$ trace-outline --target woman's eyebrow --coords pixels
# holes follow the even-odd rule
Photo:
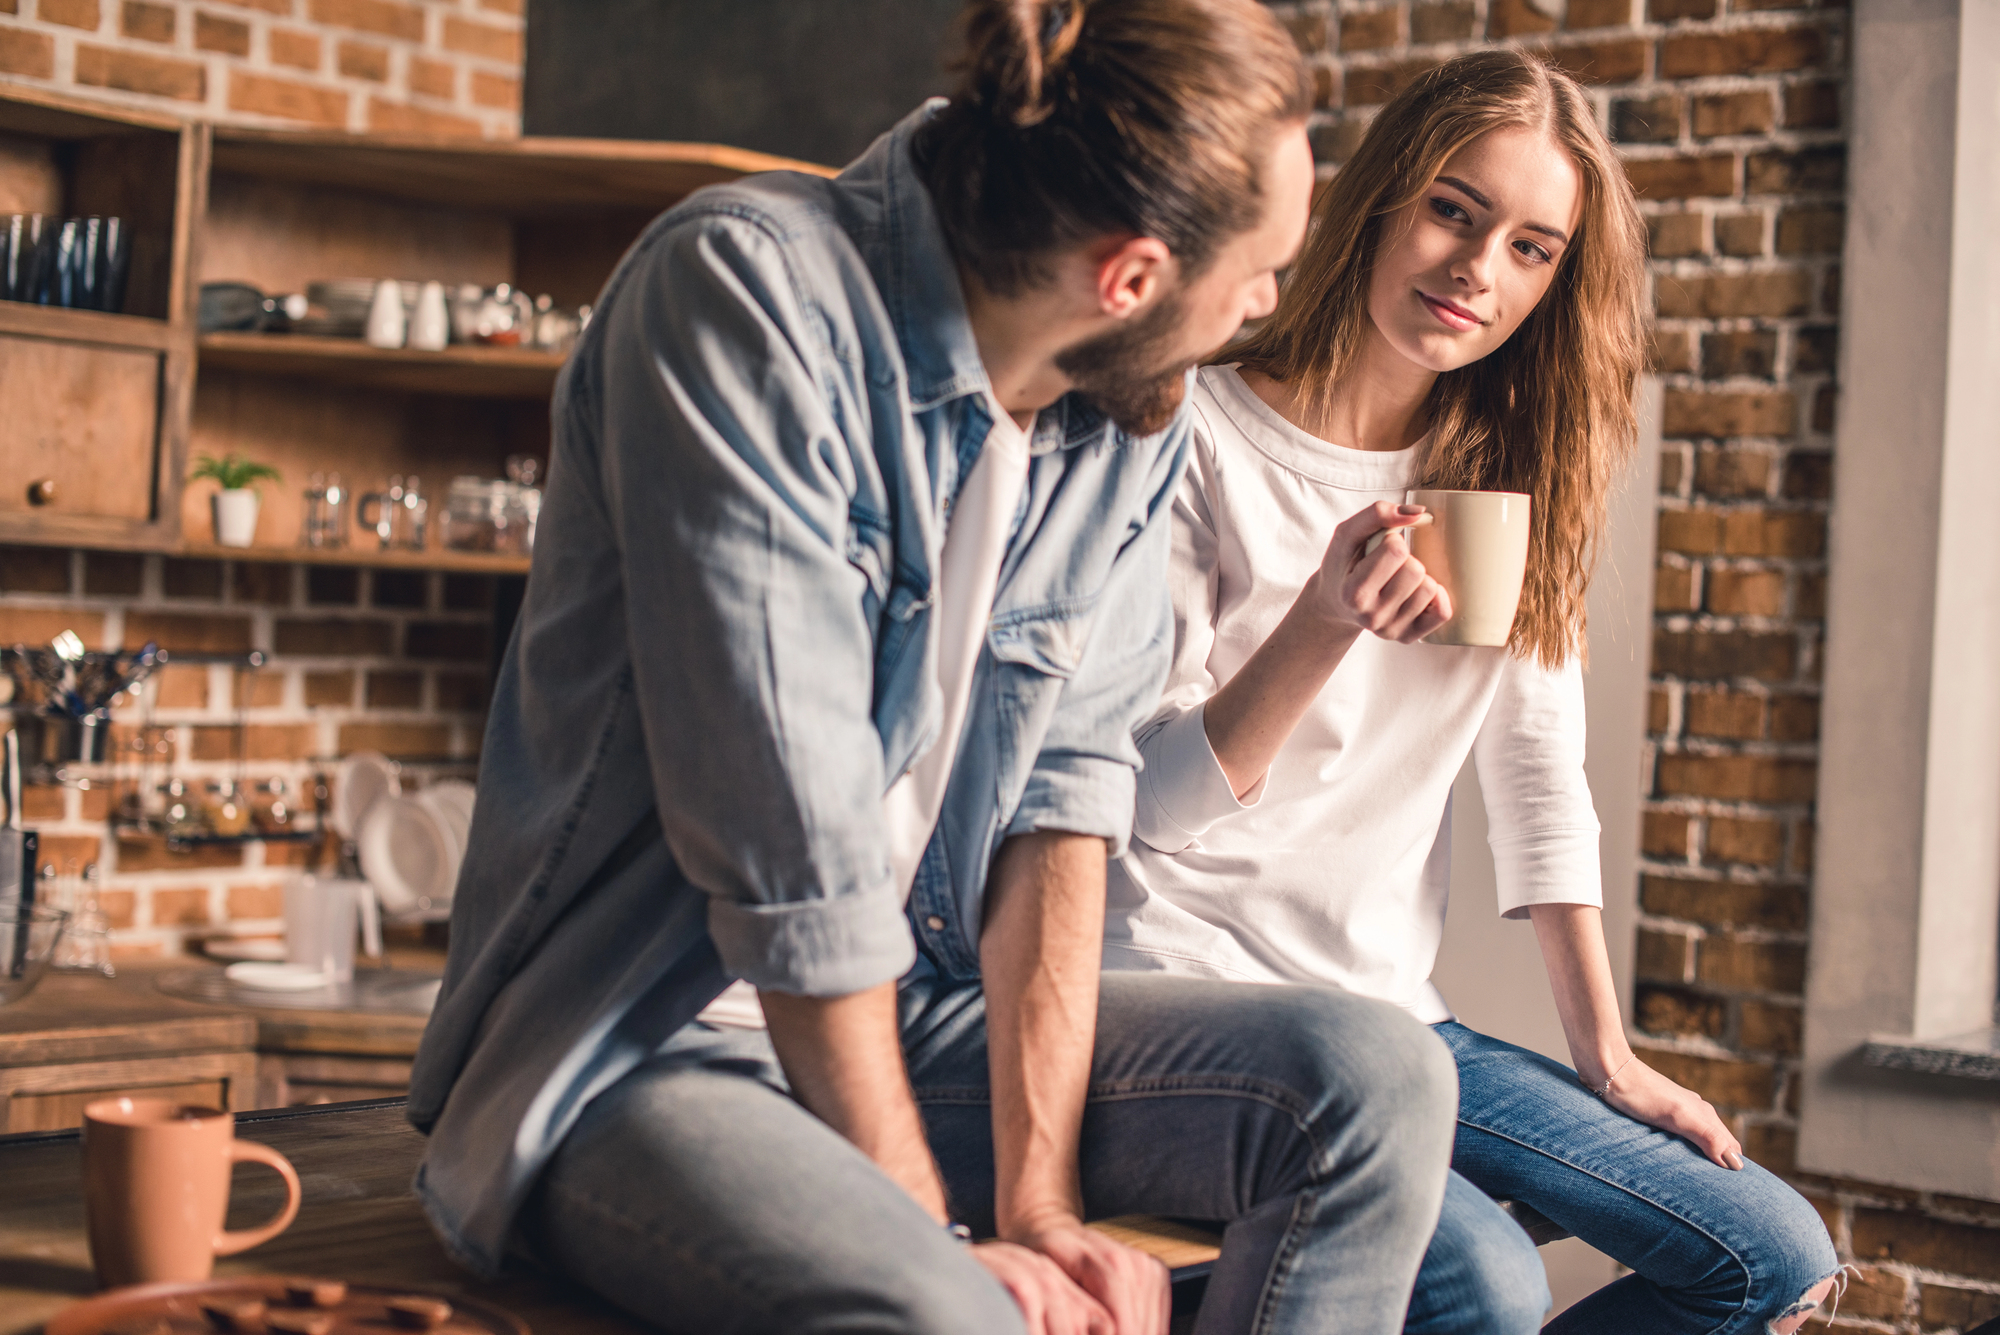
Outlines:
[[[1491,201],[1481,192],[1462,179],[1451,176],[1441,175],[1435,179],[1462,192],[1483,208],[1490,210],[1494,207]],[[1570,239],[1566,232],[1552,225],[1530,222],[1522,225],[1526,230],[1546,235],[1566,245]]]
[[[1483,208],[1491,210],[1493,206],[1490,200],[1481,192],[1462,179],[1451,176],[1441,175],[1435,179],[1441,183],[1449,185],[1465,194]]]

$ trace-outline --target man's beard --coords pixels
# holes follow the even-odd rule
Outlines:
[[[1153,310],[1060,351],[1054,362],[1079,392],[1128,433],[1147,436],[1170,425],[1185,396],[1185,371],[1200,358],[1182,360],[1171,354],[1185,311],[1181,292],[1165,297]]]

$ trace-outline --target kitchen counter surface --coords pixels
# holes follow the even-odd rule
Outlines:
[[[401,1010],[300,1009],[295,995],[258,1006],[257,994],[220,988],[221,964],[184,957],[122,966],[116,978],[52,973],[29,997],[0,1009],[0,1132],[51,1130],[76,1126],[85,1092],[183,1086],[176,1095],[238,1111],[402,1096],[427,1017],[406,1004]],[[396,982],[405,993],[442,973],[443,951],[393,951],[384,970],[360,971],[363,980]],[[216,998],[190,999],[190,982],[214,981]],[[161,990],[162,981],[175,985],[176,996]]]

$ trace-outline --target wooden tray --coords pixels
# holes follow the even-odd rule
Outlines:
[[[336,1308],[296,1309],[286,1299],[287,1284],[300,1282],[294,1277],[261,1277],[134,1286],[113,1290],[63,1309],[47,1324],[44,1335],[123,1335],[148,1331],[148,1321],[164,1321],[173,1335],[207,1335],[218,1330],[201,1311],[204,1301],[263,1298],[272,1310],[323,1310],[336,1318],[331,1335],[385,1335],[406,1330],[389,1321],[386,1304],[397,1297],[440,1297],[451,1303],[452,1315],[433,1335],[531,1335],[527,1324],[503,1309],[459,1296],[350,1283],[345,1300]],[[261,1323],[252,1327],[253,1335],[263,1330]]]

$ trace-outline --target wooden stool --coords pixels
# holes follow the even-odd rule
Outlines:
[[[1088,1226],[1162,1261],[1176,1283],[1208,1275],[1220,1254],[1221,1234],[1196,1224],[1144,1215],[1129,1215],[1093,1222]],[[1503,1200],[1498,1202],[1538,1247],[1573,1235],[1523,1203]]]

